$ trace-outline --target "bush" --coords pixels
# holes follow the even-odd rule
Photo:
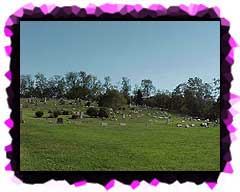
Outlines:
[[[101,118],[108,118],[109,116],[109,112],[107,108],[100,108],[99,113],[98,111],[98,116]]]
[[[91,104],[92,103],[88,101],[85,105],[86,106],[88,106],[88,108]]]
[[[35,116],[38,118],[41,118],[43,115],[44,114],[43,111],[39,111],[35,112]]]
[[[54,112],[53,110],[53,117],[56,118],[60,115],[61,115],[61,112],[59,110],[55,110]]]
[[[69,111],[65,110],[63,110],[62,113],[62,115],[69,115]]]
[[[48,113],[52,113],[52,110],[48,110]]]
[[[72,115],[71,119],[78,119],[79,117],[79,115],[73,114]]]
[[[89,115],[91,117],[97,117],[98,115],[98,110],[95,108],[92,107],[88,109],[86,113],[88,114],[86,115]]]
[[[127,104],[127,101],[123,94],[118,91],[119,90],[108,90],[104,95],[100,96],[99,101],[98,103],[100,107],[105,107],[112,108],[114,111],[118,109],[121,110],[121,106],[123,106]]]

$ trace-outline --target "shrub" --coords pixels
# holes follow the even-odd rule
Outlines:
[[[98,115],[98,110],[96,108],[92,107],[91,107],[87,110],[86,114],[87,112],[87,116],[88,115],[91,117],[97,117]]]
[[[100,108],[99,113],[98,111],[98,116],[101,118],[108,118],[109,116],[109,112],[107,108]]]
[[[65,110],[63,110],[62,113],[62,115],[69,115],[69,111]]]
[[[54,111],[53,112],[53,117],[55,118],[59,117],[57,116],[61,114],[60,111],[56,110]]]
[[[44,113],[42,112],[44,111],[37,111],[36,113],[35,111],[35,116],[38,118],[42,117]]]
[[[48,113],[52,113],[52,110],[48,110]]]
[[[88,101],[85,105],[86,106],[88,106],[88,108],[91,104],[92,103]]]
[[[71,120],[72,119],[78,119],[79,117],[80,116],[76,114],[72,114]]]

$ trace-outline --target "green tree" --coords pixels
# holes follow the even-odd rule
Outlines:
[[[141,105],[139,106],[143,105],[143,95],[141,90],[139,88],[135,94],[134,99],[134,101],[136,105]]]
[[[130,92],[131,90],[130,79],[129,79],[126,77],[122,77],[122,81],[121,85],[122,83],[121,92],[127,100],[129,104],[130,100]]]
[[[153,85],[152,81],[148,79],[143,79],[145,80],[142,80],[141,84],[141,88],[143,96],[148,97],[155,92],[155,87]]]
[[[39,73],[38,72],[35,76],[35,96],[39,98],[47,97],[48,96],[47,83],[47,79],[43,74]]]
[[[104,87],[105,92],[109,91],[109,90],[113,89],[113,86],[111,82],[111,78],[108,76],[104,78],[103,89]]]
[[[116,110],[121,107],[127,104],[127,102],[126,98],[123,96],[124,95],[117,90],[113,89],[112,90],[108,90],[105,94],[100,97],[99,102],[99,106],[104,107],[113,108],[111,109]]]

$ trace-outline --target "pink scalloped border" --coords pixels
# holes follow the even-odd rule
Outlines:
[[[121,13],[123,15],[129,13],[134,10],[138,12],[144,8],[139,4],[133,5],[111,4],[107,3],[97,7],[101,9],[102,13],[108,13],[113,14],[117,12]],[[200,11],[205,10],[209,8],[202,4],[196,5],[198,4],[192,4],[188,6],[180,4],[179,7],[182,11],[186,12],[189,16],[194,16]],[[231,142],[233,142],[235,137],[234,133],[236,129],[232,123],[231,116],[235,115],[239,112],[230,109],[228,112],[228,117],[223,121],[227,124],[227,128],[231,133]],[[228,54],[228,55],[225,59],[231,66],[234,62],[234,49],[239,45],[234,41],[233,37],[230,37],[229,42],[231,49]],[[10,38],[14,34],[8,27],[13,26],[11,25],[17,24],[18,20],[10,16],[6,21],[6,25],[4,29],[5,36]],[[164,6],[157,4],[153,4],[148,7],[148,9],[156,12],[159,16],[167,14],[167,10]],[[25,5],[16,11],[13,15],[18,18],[22,17],[24,13],[23,9],[32,11],[36,7],[31,3]],[[52,12],[56,6],[54,5],[49,5],[43,4],[40,8],[43,14],[45,15]],[[224,18],[220,18],[220,9],[217,7],[213,7],[215,12],[221,20],[221,25],[226,26],[230,26],[230,22]],[[96,9],[97,6],[93,4],[89,4],[85,9],[88,15],[96,14],[97,16]],[[240,101],[240,95],[236,95],[231,92],[228,96],[230,97],[230,101],[234,101],[235,103]],[[227,162],[224,169],[224,173],[234,173],[230,162]],[[105,190],[110,190],[115,184],[115,179],[111,179],[105,186]],[[14,127],[14,121],[10,118],[5,121],[6,126],[10,129]],[[134,179],[130,185],[132,189],[136,189],[140,184],[140,182]],[[5,51],[7,56],[11,57],[12,49],[10,45],[5,46]],[[83,186],[87,184],[87,180],[82,180],[84,181],[79,181],[74,183],[75,187]],[[81,7],[76,6],[72,6],[71,10],[76,16],[79,12]],[[157,186],[161,182],[155,178],[149,184],[153,186]],[[217,182],[205,182],[212,190],[216,186]],[[11,82],[12,75],[10,70],[5,73],[5,77]],[[12,152],[12,144],[5,146],[5,152]],[[13,171],[10,162],[5,168],[6,171]]]

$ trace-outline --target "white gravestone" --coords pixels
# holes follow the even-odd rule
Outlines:
[[[85,113],[81,112],[80,115],[80,119],[83,119],[83,114]]]
[[[103,123],[102,121],[101,126],[108,126],[108,123],[104,122]]]

